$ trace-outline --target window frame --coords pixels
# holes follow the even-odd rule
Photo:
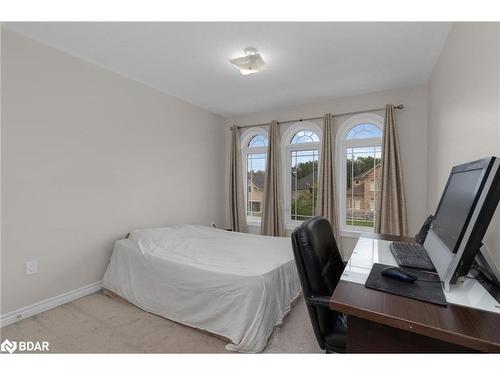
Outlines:
[[[283,182],[284,200],[284,204],[285,226],[287,230],[292,230],[299,226],[303,221],[291,219],[291,174],[292,160],[291,155],[292,151],[296,151],[316,149],[316,147],[311,147],[312,145],[317,146],[318,154],[318,174],[319,172],[319,165],[321,158],[321,142],[323,133],[321,127],[310,121],[300,121],[289,125],[282,136],[282,152],[283,158],[282,162],[283,168],[282,178]],[[303,130],[314,132],[319,138],[319,142],[315,142],[291,144],[291,141],[297,132],[302,131]]]
[[[381,146],[383,136],[377,137],[358,139],[345,139],[351,129],[358,125],[369,123],[378,127],[382,133],[383,129],[384,118],[378,114],[372,113],[364,113],[352,116],[346,119],[341,125],[337,133],[336,141],[337,155],[337,160],[339,164],[337,166],[337,186],[341,186],[338,190],[339,222],[340,231],[342,236],[351,237],[359,237],[362,233],[373,232],[373,228],[349,225],[346,224],[346,211],[347,177],[347,160],[346,156],[347,148]]]
[[[268,131],[264,128],[258,127],[254,127],[246,130],[241,134],[241,151],[242,163],[244,167],[243,176],[245,208],[245,214],[247,222],[247,225],[260,226],[261,222],[261,217],[248,215],[248,180],[247,176],[248,160],[248,154],[266,154],[266,166],[265,173],[267,173],[267,162],[268,146],[258,147],[247,147],[252,138],[257,135],[263,135],[267,138],[269,143],[269,135]],[[262,210],[262,203],[261,208]]]

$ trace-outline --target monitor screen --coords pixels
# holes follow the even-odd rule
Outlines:
[[[476,198],[478,185],[481,183],[482,168],[453,173],[451,174],[447,187],[441,199],[432,227],[433,230],[450,251],[454,252],[458,251],[457,246],[468,221],[469,214]]]

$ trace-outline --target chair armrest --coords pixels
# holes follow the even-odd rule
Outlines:
[[[307,298],[307,303],[314,306],[326,307],[329,308],[330,302],[330,297],[326,296],[311,296]]]

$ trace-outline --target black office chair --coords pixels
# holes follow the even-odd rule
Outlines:
[[[337,246],[329,221],[323,217],[315,217],[306,221],[292,232],[292,244],[296,263],[305,300],[314,332],[320,347],[328,352],[345,353],[346,349],[346,319],[343,314],[329,309],[329,301],[332,294],[339,281],[345,266]]]

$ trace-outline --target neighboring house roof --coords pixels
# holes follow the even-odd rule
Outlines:
[[[309,189],[313,187],[313,172],[296,181],[292,178],[292,190],[295,190],[296,185],[298,187],[297,190],[304,190]],[[260,190],[264,190],[264,175],[260,174],[252,174],[252,179],[248,178],[248,182],[252,184],[256,189]]]
[[[312,188],[314,185],[313,177],[313,173],[311,173],[307,175],[297,180],[296,180],[292,178],[292,191],[295,190],[304,190]]]
[[[364,194],[364,183],[359,183],[361,184],[355,185],[353,189],[351,188],[347,190],[346,195],[348,196],[352,195],[357,196],[363,196]]]
[[[250,180],[250,175],[247,182],[252,183],[257,190],[263,190],[264,188],[264,175],[260,174],[256,174],[252,175],[252,180]]]
[[[313,187],[313,172],[297,180],[292,178],[292,190],[304,190],[309,189]],[[252,174],[252,180],[248,179],[249,183],[252,183],[257,190],[264,190],[264,175],[260,174]],[[358,196],[364,195],[364,182],[354,186],[354,190],[353,195]],[[367,176],[371,172],[375,169],[381,166],[381,164],[377,164],[375,167],[355,177],[354,176],[354,180],[361,180]],[[351,189],[348,189],[346,194],[351,195]]]
[[[359,180],[364,178],[375,169],[381,166],[380,162],[379,164],[365,172],[358,175],[353,178],[355,180]]]

